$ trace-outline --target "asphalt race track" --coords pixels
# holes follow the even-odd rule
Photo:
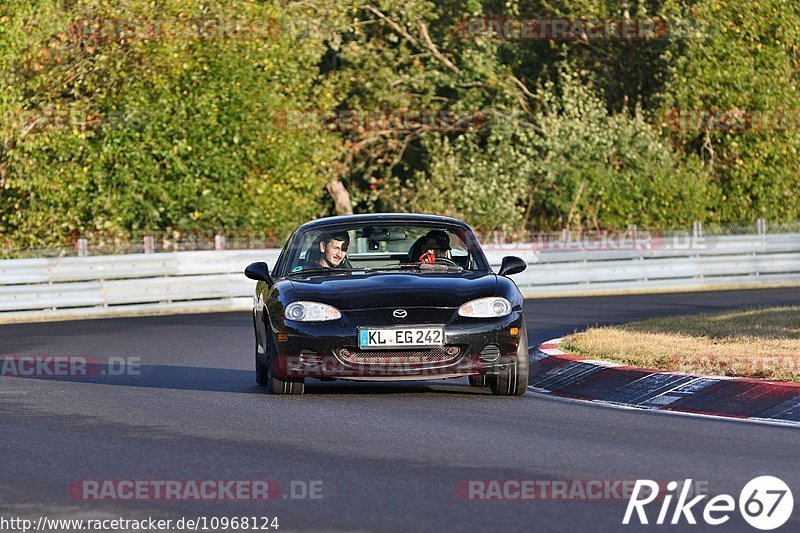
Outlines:
[[[704,482],[711,494],[728,493],[736,499],[746,482],[759,475],[777,475],[794,490],[795,513],[782,531],[800,531],[800,430],[791,427],[623,409],[528,393],[523,398],[497,398],[467,385],[466,380],[372,384],[308,380],[307,395],[296,397],[267,396],[254,384],[252,325],[248,312],[0,326],[0,355],[54,355],[140,358],[141,375],[38,378],[0,377],[0,516],[102,518],[278,516],[281,531],[586,531],[641,529],[621,524],[626,501],[464,501],[455,491],[462,480],[684,480],[688,478]],[[722,292],[528,300],[527,317],[531,345],[597,323],[618,323],[659,315],[707,312],[749,305],[797,305],[800,288]],[[272,501],[82,501],[69,493],[69,484],[81,480],[123,480],[278,480],[285,497]],[[659,526],[659,531],[728,530],[754,531],[736,511],[725,526]],[[320,499],[291,499],[305,495],[302,482],[322,490]],[[651,523],[657,517],[660,502],[647,507]],[[693,513],[702,524],[702,501]]]

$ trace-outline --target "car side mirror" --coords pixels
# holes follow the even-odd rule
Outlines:
[[[521,258],[514,256],[507,256],[503,258],[500,270],[498,275],[507,276],[523,272],[527,267],[527,263]]]
[[[272,282],[267,263],[263,262],[256,262],[249,265],[245,270],[245,276],[250,279],[267,282],[271,286]]]

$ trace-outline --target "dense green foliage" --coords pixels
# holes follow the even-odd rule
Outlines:
[[[18,247],[69,242],[81,234],[125,234],[132,231],[255,229],[281,236],[303,220],[337,212],[394,211],[434,212],[459,216],[481,229],[665,227],[693,221],[749,222],[758,217],[793,219],[800,217],[798,143],[800,8],[790,0],[770,0],[746,3],[702,0],[517,2],[504,0],[269,2],[250,0],[203,2],[192,0],[5,0],[0,7],[0,232],[4,246]],[[671,35],[642,40],[507,40],[463,32],[469,17],[664,19]],[[719,112],[764,117],[787,113],[793,122],[733,129],[707,116]],[[167,21],[168,33],[147,32],[148,22]],[[442,127],[442,117],[457,117],[456,127]],[[429,123],[407,123],[419,115],[435,118]]]

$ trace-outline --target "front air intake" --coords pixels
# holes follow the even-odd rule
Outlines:
[[[320,365],[323,361],[323,356],[312,350],[302,350],[300,353],[300,361],[305,365]]]
[[[483,350],[479,356],[481,360],[486,362],[490,362],[494,361],[498,359],[500,355],[500,347],[494,344],[488,344]]]
[[[446,346],[441,348],[413,350],[393,350],[383,351],[361,350],[353,348],[342,348],[334,351],[343,362],[351,364],[384,365],[408,364],[413,365],[451,363],[461,354],[461,348],[457,346]]]

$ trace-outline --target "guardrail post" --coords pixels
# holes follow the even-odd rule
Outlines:
[[[215,235],[215,250],[225,250],[226,248],[225,237],[224,235]]]
[[[149,254],[153,253],[154,251],[154,240],[153,236],[147,235],[149,236],[144,236],[143,240],[144,242],[144,253]]]
[[[704,240],[703,237],[703,226],[701,221],[693,221],[692,240],[692,249],[696,249],[700,247]],[[701,256],[699,252],[692,256],[699,261]],[[705,277],[701,274],[693,277],[697,279],[702,279]]]
[[[571,232],[569,229],[562,229],[561,236],[561,240],[562,248],[566,249],[569,245],[570,244]]]
[[[766,233],[766,221],[764,218],[761,218],[757,219],[757,231],[759,235],[765,235]]]
[[[632,225],[629,225],[627,233],[628,233],[627,238],[629,238],[631,242],[631,250],[639,250],[638,235],[638,226],[635,224]],[[623,240],[623,244],[627,244]]]
[[[693,236],[694,238],[698,238],[703,236],[703,227],[702,222],[698,221],[694,221],[693,226]]]
[[[84,257],[88,256],[88,240],[84,238],[79,238],[77,242],[77,251],[79,257]]]

